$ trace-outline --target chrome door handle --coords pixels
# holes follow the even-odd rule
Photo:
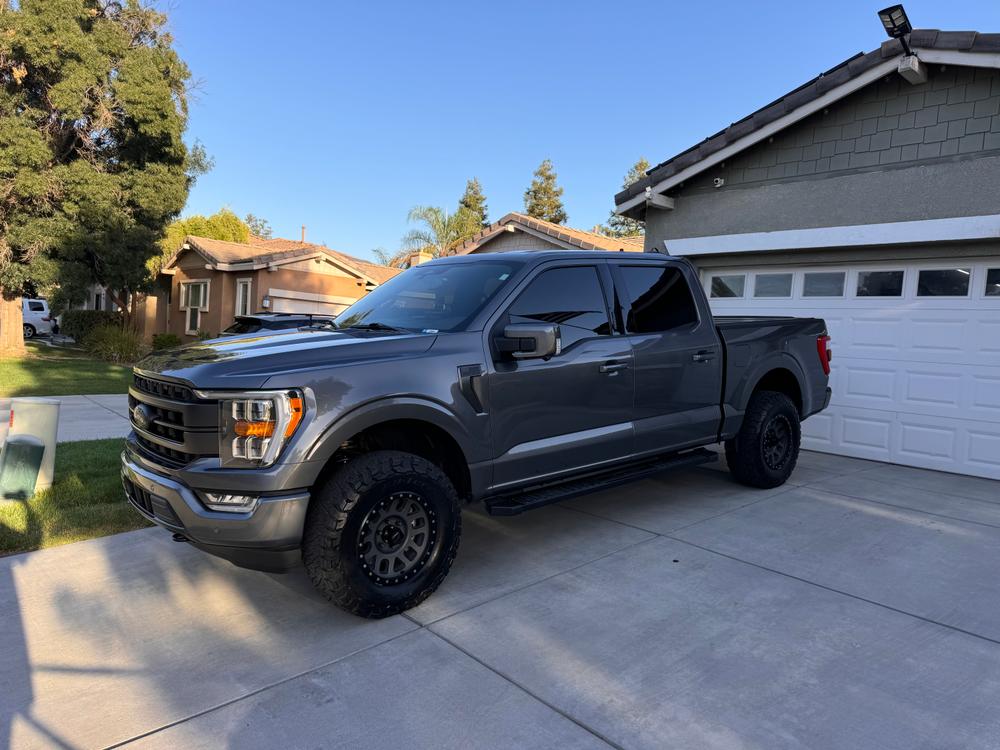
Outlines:
[[[599,369],[601,373],[610,374],[615,374],[619,371],[626,369],[630,366],[626,363],[606,363],[608,364],[601,365]]]
[[[711,351],[700,351],[692,355],[692,360],[695,362],[706,362],[716,359],[716,354]]]

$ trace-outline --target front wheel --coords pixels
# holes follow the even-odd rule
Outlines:
[[[737,480],[746,485],[761,488],[772,488],[784,484],[791,474],[796,464],[799,452],[801,434],[799,414],[793,402],[784,394],[771,391],[757,391],[751,398],[746,410],[741,428],[737,435],[725,443],[726,459],[731,472]]]
[[[328,599],[348,611],[368,618],[380,618],[396,614],[419,604],[435,590],[447,574],[457,552],[461,530],[460,510],[456,491],[442,470],[427,460],[411,454],[394,451],[379,451],[354,458],[318,487],[309,508],[302,545],[304,566],[315,587]]]

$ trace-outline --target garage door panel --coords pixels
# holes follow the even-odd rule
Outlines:
[[[891,404],[895,399],[895,389],[896,373],[895,369],[886,367],[882,368],[868,367],[857,365],[851,366],[846,368],[847,376],[844,395],[850,398],[878,402],[882,402],[882,409]]]
[[[834,358],[831,373],[832,400],[828,410],[803,424],[803,446],[813,450],[1000,479],[1000,298],[983,296],[985,268],[999,265],[996,260],[945,258],[914,263],[882,261],[877,265],[786,267],[760,266],[761,272],[790,272],[795,274],[791,299],[712,299],[715,315],[793,315],[825,318],[831,335]],[[957,266],[973,268],[973,284],[968,298],[916,297],[916,277],[921,269]],[[904,269],[906,276],[902,297],[853,297],[854,282],[860,269]],[[838,271],[847,273],[846,295],[839,298],[803,298],[804,272]],[[750,266],[704,273],[707,287],[712,273],[755,273],[757,269]],[[748,277],[747,289],[755,288]]]

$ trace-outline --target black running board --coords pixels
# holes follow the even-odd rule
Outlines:
[[[697,449],[687,452],[663,456],[611,470],[574,479],[487,498],[485,504],[489,514],[497,516],[511,516],[542,506],[598,491],[671,470],[705,464],[717,460],[719,454],[703,449]]]

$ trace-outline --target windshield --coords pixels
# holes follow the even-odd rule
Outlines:
[[[362,326],[394,328],[425,332],[450,332],[462,330],[520,267],[520,262],[481,261],[413,267],[372,291],[339,315],[335,320],[336,327]]]

